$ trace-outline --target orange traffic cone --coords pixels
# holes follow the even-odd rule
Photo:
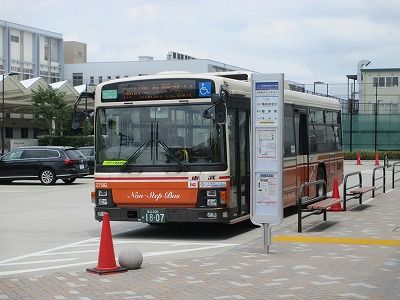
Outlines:
[[[379,156],[378,152],[376,152],[375,157],[375,164],[376,166],[380,165]]]
[[[94,273],[101,275],[112,273],[128,271],[126,270],[128,269],[117,266],[115,258],[114,250],[110,225],[109,216],[107,212],[104,212],[103,218],[101,235],[100,242],[100,246],[98,258],[98,262],[97,267],[85,269],[89,272]]]
[[[340,197],[338,186],[338,183],[336,177],[334,179],[334,183],[333,190],[331,198],[339,199]],[[338,203],[334,205],[328,210],[331,211],[342,211],[341,203]]]
[[[360,153],[358,151],[357,153],[357,158],[356,165],[361,165]]]

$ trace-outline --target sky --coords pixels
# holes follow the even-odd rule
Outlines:
[[[82,0],[1,0],[0,19],[63,34],[64,41],[74,40],[86,43],[88,47],[88,61],[114,61],[137,60],[139,56],[151,56],[158,60],[164,60],[168,51],[176,51],[198,58],[210,59],[262,73],[285,73],[285,79],[307,84],[319,81],[331,84],[347,82],[346,74],[357,74],[357,65],[360,60],[371,60],[370,68],[400,68],[400,0],[282,0],[278,1],[266,0],[196,0],[140,0],[88,1]]]

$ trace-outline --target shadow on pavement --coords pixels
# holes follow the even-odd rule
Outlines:
[[[204,239],[211,240],[209,239],[221,240],[230,238],[252,230],[259,226],[253,225],[250,220],[235,224],[219,224],[197,223],[168,224],[148,225],[144,227],[118,234],[113,235],[119,238],[130,238],[155,239],[153,238],[162,239]]]

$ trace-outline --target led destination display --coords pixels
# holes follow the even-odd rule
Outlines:
[[[147,80],[131,81],[112,83],[103,86],[102,93],[102,102],[129,101],[167,100],[176,99],[189,99],[210,97],[215,91],[215,87],[214,82],[207,80],[181,79],[162,79],[160,80]]]

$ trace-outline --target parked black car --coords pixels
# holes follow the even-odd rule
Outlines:
[[[82,177],[89,174],[88,161],[82,153],[76,148],[72,147],[50,146],[33,146],[31,147],[22,147],[11,151],[4,155],[0,159],[0,182],[4,183],[16,180],[35,180],[39,179],[44,185],[52,185],[59,179],[68,184],[73,183],[78,177]]]
[[[80,152],[84,154],[84,156],[88,159],[89,171],[90,172],[89,174],[93,175],[94,173],[95,157],[95,153],[94,146],[86,146],[78,148]]]

